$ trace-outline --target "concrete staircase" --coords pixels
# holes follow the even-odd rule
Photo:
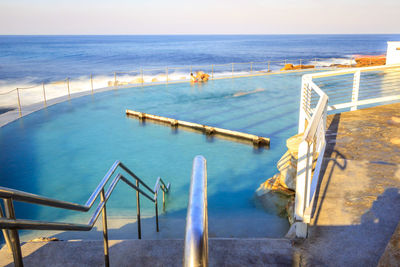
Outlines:
[[[265,238],[255,239],[212,239],[209,240],[209,266],[292,266],[293,256],[292,242],[288,239],[269,239]],[[70,266],[104,266],[103,245],[103,241],[54,241],[50,242],[27,242],[22,247],[24,266],[61,266],[65,267]],[[110,241],[110,266],[182,266],[183,248],[183,240],[172,239],[170,240],[114,240]],[[13,262],[12,255],[5,246],[0,251],[0,266],[13,266]]]

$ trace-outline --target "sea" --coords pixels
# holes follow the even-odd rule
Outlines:
[[[348,59],[355,55],[380,55],[386,53],[387,41],[400,41],[400,34],[370,35],[115,35],[94,35],[46,36],[42,35],[28,36],[0,36],[0,92],[31,84],[54,81],[69,78],[89,77],[90,74],[110,76],[117,71],[121,72],[135,70],[142,68],[175,67],[193,65],[237,63],[246,62],[257,62],[271,60],[286,60],[302,59],[306,61],[314,58],[318,58],[327,65],[334,63],[348,62]]]

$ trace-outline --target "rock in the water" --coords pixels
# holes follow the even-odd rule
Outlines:
[[[293,70],[308,69],[316,67],[313,65],[295,65],[288,63],[290,64],[285,64],[285,66],[280,70],[282,71],[289,70]]]
[[[296,135],[295,135],[287,139],[286,144],[289,151],[292,155],[297,161],[297,157],[299,146],[303,139],[303,133],[301,133]]]
[[[286,207],[288,203],[292,197],[294,193],[293,191],[281,185],[279,172],[262,184],[260,186],[257,190],[255,195],[256,195],[257,202],[261,204],[263,208],[271,212],[276,213],[282,216],[286,216]]]
[[[290,189],[294,191],[296,186],[297,161],[292,155],[289,150],[287,151],[278,162],[277,167],[280,172],[279,181],[282,186]]]
[[[137,78],[133,80],[129,83],[135,84],[139,83],[143,83],[145,81],[141,78]]]

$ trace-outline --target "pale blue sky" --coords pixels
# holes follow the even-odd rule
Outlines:
[[[296,0],[200,0],[202,1],[182,0],[117,0],[111,1],[95,0],[0,0],[0,34],[259,34],[316,33],[400,33],[400,0]]]

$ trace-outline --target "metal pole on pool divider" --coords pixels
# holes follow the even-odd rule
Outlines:
[[[213,80],[214,77],[214,65],[212,63],[212,75],[211,76]]]
[[[46,95],[45,90],[45,85],[43,81],[42,85],[43,89],[44,102],[44,106],[47,107]]]
[[[268,67],[267,72],[270,72],[270,61],[268,61]]]
[[[117,81],[116,76],[117,75],[115,71],[114,74],[114,89],[117,85]]]
[[[19,116],[22,117],[21,107],[20,100],[19,90],[20,89],[16,88],[17,94],[18,104],[19,112]]]
[[[252,73],[253,62],[250,62],[250,73]]]

